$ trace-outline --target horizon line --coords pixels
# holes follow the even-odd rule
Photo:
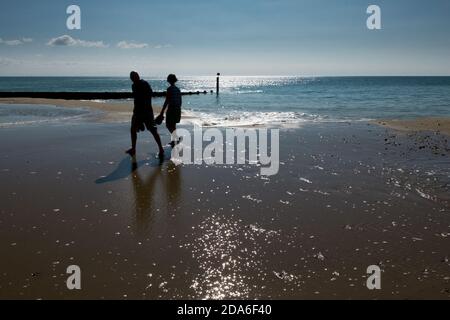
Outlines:
[[[232,75],[234,74],[227,75],[221,74],[220,77],[281,77],[287,77],[308,78],[330,78],[337,77],[342,78],[349,77],[347,78],[356,77],[450,77],[450,74],[446,75],[424,74],[420,74],[404,75],[400,74],[396,75],[395,74],[391,75],[387,74],[373,75],[368,74],[366,75]],[[0,78],[128,78],[128,75],[61,75],[0,75]],[[184,75],[182,74],[177,77],[217,77],[217,75],[215,74],[208,75],[204,74],[196,75]],[[164,78],[168,75],[151,75],[142,74],[141,77],[152,78]]]

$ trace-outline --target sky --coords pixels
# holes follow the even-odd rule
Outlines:
[[[21,0],[0,0],[0,76],[126,76],[130,70],[137,70],[143,74],[159,76],[174,73],[181,75],[213,75],[219,72],[225,75],[287,75],[310,76],[390,75],[450,75],[450,0],[419,1],[415,0],[179,0],[164,1],[144,0],[41,0],[37,1]],[[382,30],[369,30],[365,24],[369,15],[366,11],[369,5],[378,5],[381,9]],[[69,15],[65,11],[69,5],[78,5],[81,9],[81,30],[69,30],[65,24]]]

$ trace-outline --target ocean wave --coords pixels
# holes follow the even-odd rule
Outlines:
[[[79,100],[82,102],[92,102],[104,104],[108,102],[108,100],[94,99],[92,100]]]
[[[238,90],[234,92],[237,94],[261,94],[265,92],[262,90]]]
[[[45,124],[56,123],[60,123],[66,121],[75,121],[83,119],[88,115],[92,114],[92,112],[82,108],[75,108],[71,109],[53,106],[35,105],[0,105],[0,128]]]
[[[64,117],[60,118],[48,119],[26,120],[20,120],[9,122],[0,122],[0,128],[8,128],[20,126],[27,126],[43,124],[53,124],[60,123],[66,121],[72,121],[81,120],[86,116],[84,115],[77,115],[79,116]]]
[[[205,127],[227,127],[250,126],[269,126],[298,125],[310,121],[320,121],[321,117],[317,115],[312,115],[304,113],[290,112],[265,112],[235,111],[225,114],[217,114],[205,112],[193,112],[189,111],[185,113],[189,118],[188,122]]]
[[[232,111],[227,113],[219,114],[211,112],[185,111],[186,121],[190,123],[204,127],[252,127],[256,126],[275,127],[297,127],[307,123],[354,122],[368,122],[374,120],[367,118],[356,119],[338,118],[333,118],[326,116],[301,112],[272,112]]]

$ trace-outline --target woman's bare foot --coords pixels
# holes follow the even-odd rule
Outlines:
[[[136,150],[132,148],[128,150],[126,152],[124,152],[132,157],[135,157],[136,153]]]

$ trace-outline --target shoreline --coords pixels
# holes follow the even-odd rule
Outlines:
[[[103,102],[96,101],[78,100],[51,99],[35,98],[0,98],[0,104],[44,105],[69,108],[88,108],[94,110],[105,112],[105,116],[101,119],[108,122],[125,119],[132,115],[133,101],[126,101],[116,102],[108,100]],[[368,123],[398,131],[409,132],[432,132],[444,134],[450,136],[450,117],[417,117],[419,118],[404,120],[397,119],[385,120],[378,120],[368,121]],[[190,116],[183,112],[183,118],[189,120],[195,119],[195,117]],[[162,108],[154,105],[153,110],[155,114],[159,113]],[[250,127],[261,127],[260,125]]]
[[[130,101],[113,102],[109,101],[102,102],[96,101],[74,100],[54,99],[32,98],[0,98],[0,104],[17,104],[40,105],[46,105],[63,107],[70,108],[89,108],[102,111],[109,112],[132,112],[134,102]],[[153,106],[155,111],[160,110],[162,108]]]
[[[41,105],[68,108],[87,108],[96,111],[100,111],[105,114],[101,117],[96,119],[101,122],[115,122],[127,120],[127,122],[132,115],[133,109],[133,101],[113,101],[109,100],[100,102],[98,101],[76,100],[53,99],[31,98],[0,98],[0,104],[19,105]],[[162,107],[158,105],[152,105],[155,116],[162,110]],[[183,112],[183,119],[190,120],[195,118],[195,117],[188,115]]]

